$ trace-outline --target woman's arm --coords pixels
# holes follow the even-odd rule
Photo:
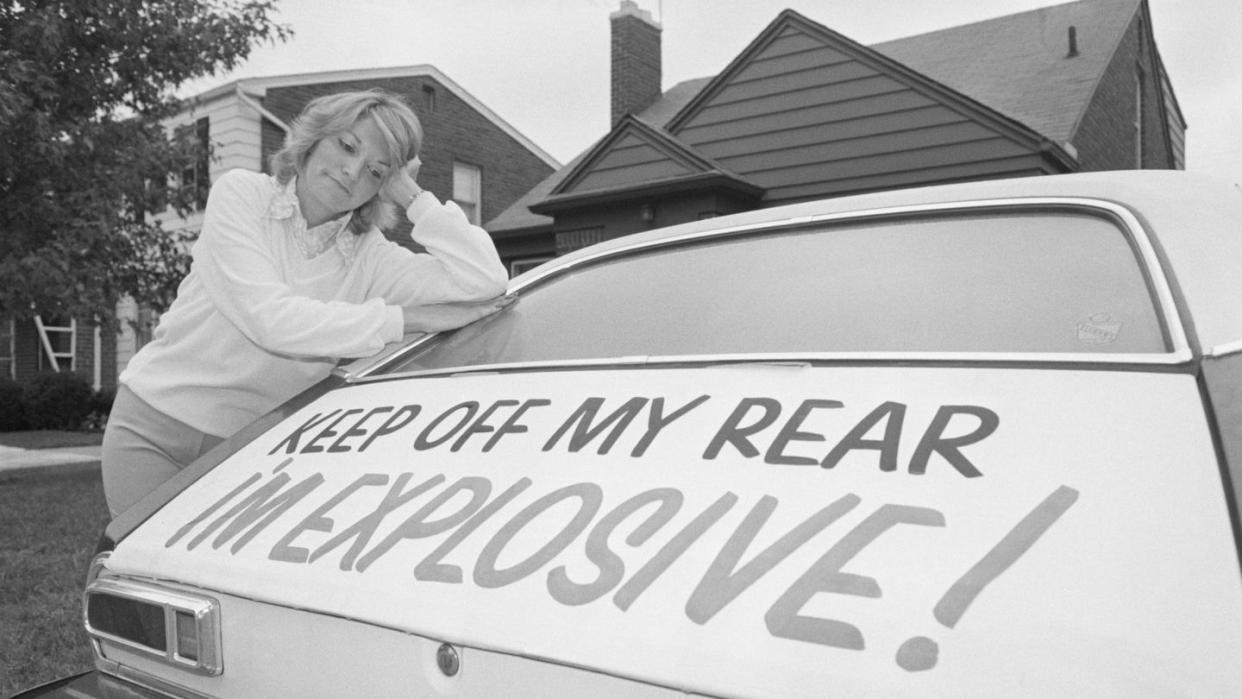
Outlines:
[[[391,303],[403,306],[485,300],[504,294],[507,286],[508,276],[489,235],[480,227],[470,224],[459,207],[453,202],[441,203],[431,192],[419,193],[405,211],[413,224],[412,239],[428,251],[424,254],[414,253],[390,241],[384,241],[375,248],[369,262],[373,266],[369,296],[381,296]]]
[[[481,228],[471,224],[455,202],[442,203],[431,193],[423,190],[415,181],[422,161],[416,156],[390,178],[381,191],[381,196],[404,208],[407,219],[413,224],[412,239],[427,250],[429,254],[416,254],[386,240],[370,261],[374,271],[369,295],[380,296],[405,308],[407,329],[411,329],[411,307],[421,305],[483,301],[503,295],[507,285],[508,276],[489,235]]]

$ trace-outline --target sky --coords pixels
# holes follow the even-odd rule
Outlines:
[[[179,92],[186,97],[236,79],[346,69],[433,65],[555,159],[564,164],[605,135],[609,126],[610,14],[619,8],[621,0],[349,0],[279,0],[277,20],[291,27],[295,36],[284,43],[257,46],[246,63],[231,73],[190,83]],[[1057,4],[1059,0],[714,0],[637,0],[662,26],[663,86],[666,90],[682,80],[711,76],[723,70],[783,9],[791,9],[865,45]],[[1242,177],[1242,0],[1148,0],[1157,44],[1187,123],[1187,169],[1239,182]]]

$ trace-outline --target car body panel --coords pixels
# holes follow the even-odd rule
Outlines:
[[[886,192],[753,211],[611,240],[558,258],[511,282],[520,302],[457,335],[411,337],[373,357],[343,365],[327,380],[230,439],[108,525],[101,575],[217,598],[223,622],[223,674],[197,675],[105,642],[97,665],[105,672],[183,697],[269,694],[712,696],[1235,695],[1242,691],[1242,582],[1238,514],[1242,478],[1242,196],[1237,187],[1181,172],[1118,172],[1018,179]],[[490,352],[538,309],[538,290],[593,267],[719,240],[983,211],[1033,210],[1096,212],[1123,230],[1139,267],[1168,350],[1001,351],[835,350],[664,352],[644,346],[641,321],[652,302],[607,311],[591,304],[604,319],[638,319],[628,350],[524,362]],[[460,673],[447,675],[435,658],[446,643],[460,656]],[[91,697],[115,683],[89,674],[72,685]],[[444,348],[448,363],[419,369],[425,348]],[[483,337],[456,365],[454,337]],[[759,308],[786,331],[805,318]],[[1116,332],[1087,318],[1084,343]],[[1018,301],[1008,322],[1032,309]],[[707,280],[728,286],[734,270]],[[763,273],[739,264],[736,275]],[[1111,277],[1087,280],[1106,289]]]
[[[117,665],[108,664],[112,671],[138,685],[154,686],[178,696],[259,697],[292,697],[483,696],[546,697],[550,687],[571,696],[660,698],[685,695],[680,692],[573,667],[527,660],[519,656],[460,646],[450,648],[457,665],[451,676],[440,669],[442,642],[354,619],[291,609],[229,595],[218,596],[223,610],[227,671],[218,678],[171,672],[148,656],[106,643],[102,653]]]
[[[356,621],[437,642],[716,695],[816,696],[828,685],[850,692],[986,693],[1143,687],[1210,695],[1242,683],[1233,655],[1242,644],[1242,583],[1219,469],[1195,377],[1186,373],[957,367],[816,367],[804,363],[739,366],[492,374],[370,382],[331,391],[209,472],[127,538],[108,561],[109,574],[179,582],[264,604]],[[226,641],[225,678],[252,673],[257,659],[231,654]],[[314,654],[299,672],[315,676],[350,645]],[[217,695],[225,680],[202,679],[202,691]],[[270,640],[296,638],[263,623]],[[392,675],[384,686],[404,686],[407,677]],[[830,469],[820,463],[844,443]]]

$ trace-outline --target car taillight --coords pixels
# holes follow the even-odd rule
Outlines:
[[[223,670],[220,634],[220,605],[216,599],[150,583],[109,577],[99,577],[106,555],[96,558],[84,595],[84,613],[86,629],[100,658],[107,658],[110,644],[141,653],[179,668],[208,676],[220,675]]]

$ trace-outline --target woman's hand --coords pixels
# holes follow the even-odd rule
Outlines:
[[[422,164],[420,157],[416,156],[409,161],[397,172],[393,174],[381,189],[381,195],[404,210],[418,194],[422,192],[422,188],[415,181]]]
[[[516,296],[499,296],[485,301],[471,302],[459,302],[410,306],[403,308],[405,332],[437,332],[458,328],[497,312],[516,301]]]

